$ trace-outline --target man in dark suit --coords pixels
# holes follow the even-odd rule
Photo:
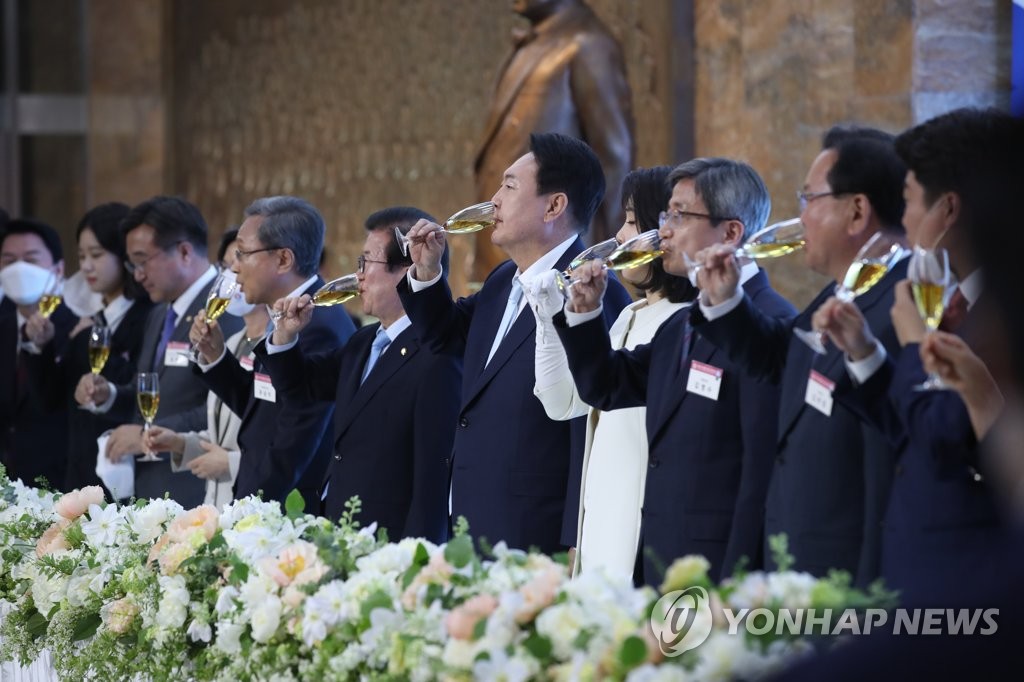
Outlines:
[[[585,425],[581,418],[567,422],[550,421],[533,395],[535,322],[532,313],[522,314],[526,301],[522,294],[523,283],[552,268],[564,270],[575,255],[584,249],[578,234],[586,229],[604,193],[604,179],[598,159],[585,143],[563,135],[548,133],[531,136],[531,151],[506,169],[502,185],[494,196],[496,223],[490,238],[513,258],[493,271],[477,294],[454,302],[442,275],[440,261],[446,245],[439,225],[421,219],[409,230],[413,266],[398,286],[403,305],[419,338],[434,352],[452,355],[464,360],[462,398],[452,456],[451,509],[453,518],[465,516],[474,535],[522,549],[533,546],[550,553],[571,545],[575,540]],[[604,320],[607,327],[630,299],[618,281],[611,284],[605,297]]]
[[[800,194],[801,218],[806,230],[805,261],[812,270],[834,279],[797,318],[775,319],[758,310],[737,286],[739,270],[729,248],[715,247],[712,259],[700,273],[702,293],[699,310],[693,313],[694,328],[752,375],[780,386],[777,442],[765,510],[765,538],[785,532],[796,568],[821,576],[834,568],[848,571],[861,586],[878,577],[880,521],[887,500],[892,471],[892,454],[881,432],[864,424],[850,408],[833,402],[833,390],[851,381],[838,348],[828,344],[826,355],[818,355],[794,335],[794,329],[808,329],[812,314],[832,293],[863,244],[881,229],[898,234],[903,203],[901,193],[904,169],[887,134],[866,128],[834,128],[825,135],[823,148],[810,167]],[[893,285],[903,274],[902,264],[856,300],[856,306],[878,322],[884,344],[896,342],[887,320]]]
[[[138,372],[157,372],[160,384],[160,406],[155,423],[175,431],[201,430],[206,425],[205,406],[207,391],[204,385],[192,376],[188,366],[188,333],[194,317],[205,305],[208,291],[217,274],[207,257],[207,226],[197,207],[179,197],[157,196],[134,207],[122,223],[128,260],[126,265],[155,304],[147,321],[139,357]],[[103,376],[82,376],[76,396],[96,410],[126,423],[114,429],[107,444],[107,456],[116,461],[126,456],[134,456],[143,452],[141,419],[136,410],[136,386],[134,381],[117,385],[109,383]],[[186,507],[201,504],[204,498],[204,482],[197,478],[173,475],[166,454],[159,454],[160,462],[135,462],[135,496],[139,498],[161,497],[166,493]],[[232,318],[225,323],[236,332],[241,322]]]
[[[241,458],[235,484],[236,498],[263,492],[264,499],[282,501],[296,487],[309,503],[314,499],[331,455],[330,422],[335,405],[326,399],[307,403],[282,401],[270,377],[259,363],[251,373],[227,356],[220,322],[208,321],[201,312],[193,324],[190,337],[200,353],[194,374],[242,419],[238,437]],[[323,217],[315,207],[298,197],[278,196],[255,200],[245,211],[245,219],[238,231],[235,266],[237,281],[249,303],[272,305],[279,299],[313,294],[325,284],[317,273],[325,232]],[[354,331],[354,325],[342,308],[322,307],[315,309],[299,343],[303,353],[325,352],[344,345]]]
[[[38,313],[38,300],[63,272],[63,257],[59,236],[52,226],[33,220],[12,220],[7,222],[0,249],[0,287],[5,292],[0,305],[0,455],[10,477],[32,486],[42,476],[54,490],[63,484],[67,450],[67,415],[63,405],[55,409],[47,407],[40,386],[34,386],[29,376],[27,353],[38,352],[26,334],[26,323]],[[49,318],[54,326],[54,346],[63,349],[77,318],[62,302]]]
[[[664,323],[651,342],[630,350],[611,351],[608,336],[597,317],[607,277],[601,263],[588,262],[576,270],[569,305],[554,319],[581,397],[590,405],[606,410],[646,405],[650,471],[647,477],[641,526],[642,580],[657,586],[668,562],[686,554],[702,554],[711,562],[711,575],[717,578],[730,575],[741,560],[749,568],[760,567],[764,501],[774,440],[778,389],[747,376],[709,342],[692,332],[690,307],[679,311]],[[741,245],[746,237],[763,227],[772,207],[767,189],[758,174],[749,165],[724,158],[699,158],[680,165],[668,176],[673,188],[668,211],[662,214],[663,265],[667,273],[686,275],[685,256],[712,244]],[[753,263],[743,266],[743,289],[765,317],[786,319],[796,311],[770,287],[765,274]]]
[[[393,207],[371,214],[364,223],[368,232],[359,261],[358,273],[363,313],[381,321],[358,330],[344,347],[305,356],[297,346],[296,336],[308,326],[313,310],[308,296],[279,300],[274,309],[283,313],[270,340],[256,347],[257,358],[265,364],[284,401],[303,405],[322,400],[335,401],[333,460],[329,464],[321,496],[323,516],[338,520],[351,496],[358,495],[362,503],[359,521],[365,526],[374,522],[388,531],[389,538],[423,537],[440,544],[448,538],[448,467],[459,406],[462,361],[450,355],[435,355],[420,343],[395,289],[413,261],[402,254],[394,234],[396,227],[405,232],[419,219],[434,221],[427,213],[413,207]],[[447,267],[447,253],[441,267]]]
[[[506,166],[528,151],[530,132],[556,132],[581,138],[595,150],[606,176],[608,200],[601,203],[592,222],[590,237],[593,243],[612,237],[623,219],[618,200],[624,175],[632,168],[635,149],[630,94],[625,66],[618,42],[588,6],[580,0],[518,0],[512,9],[530,22],[530,30],[521,36],[501,67],[474,166],[478,199],[486,200],[501,183]],[[473,281],[481,281],[506,257],[499,245],[493,244],[484,232],[477,236]]]

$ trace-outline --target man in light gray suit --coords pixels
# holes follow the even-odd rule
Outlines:
[[[205,406],[208,389],[190,370],[188,355],[188,333],[195,315],[205,305],[207,293],[217,274],[207,257],[207,226],[199,210],[189,202],[176,197],[157,196],[133,208],[123,222],[129,270],[155,303],[146,325],[138,368],[138,372],[155,372],[159,375],[161,400],[156,423],[175,431],[200,431],[206,426]],[[107,412],[127,422],[113,430],[107,445],[107,456],[115,461],[142,453],[140,418],[135,407],[136,391],[134,383],[114,386],[100,376],[85,375],[75,392],[78,402],[99,412]],[[204,498],[204,481],[195,477],[173,476],[165,452],[158,462],[136,462],[135,495],[140,498],[161,497],[166,492],[186,508],[201,504]],[[241,323],[240,319],[228,316],[220,323],[228,335],[237,331]]]

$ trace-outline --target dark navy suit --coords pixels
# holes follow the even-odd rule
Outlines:
[[[461,361],[450,356],[435,355],[419,343],[411,326],[393,340],[361,385],[361,379],[379,323],[358,330],[343,348],[304,357],[297,347],[268,356],[263,342],[256,348],[256,356],[266,365],[283,400],[300,404],[326,400],[335,401],[333,453],[326,475],[327,494],[322,507],[323,516],[338,520],[351,496],[358,495],[362,504],[358,519],[363,527],[373,522],[388,530],[388,538],[424,537],[438,544],[448,540],[448,467],[458,410],[461,381]]]
[[[796,568],[822,577],[832,568],[847,570],[858,584],[864,585],[879,576],[880,522],[887,502],[894,455],[882,431],[864,423],[859,415],[835,398],[830,417],[807,405],[805,399],[811,369],[837,384],[835,394],[851,384],[840,350],[826,342],[827,355],[817,355],[793,334],[793,328],[809,329],[812,315],[835,290],[830,284],[796,318],[782,319],[770,317],[745,300],[735,311],[708,323],[698,311],[694,316],[694,327],[751,375],[780,385],[777,440],[765,511],[765,537],[785,532]],[[893,285],[905,276],[906,264],[904,260],[876,285],[855,301],[887,349],[897,346],[889,315]]]
[[[274,403],[255,397],[256,374],[267,374],[261,362],[255,362],[253,371],[249,372],[228,355],[205,373],[194,366],[193,371],[207,387],[241,418],[238,442],[241,453],[239,469],[234,488],[236,499],[263,491],[263,499],[282,501],[296,487],[303,495],[308,510],[316,510],[317,491],[331,453],[330,422],[334,407],[333,402],[324,400],[304,404],[286,403],[278,395]],[[311,321],[300,336],[299,345],[303,354],[325,352],[343,345],[354,332],[354,325],[343,309],[334,307],[314,308]],[[319,278],[303,292],[311,295],[324,284]]]
[[[532,312],[522,309],[489,363],[485,363],[507,304],[517,265],[509,260],[496,268],[475,295],[454,301],[445,281],[413,294],[405,278],[397,285],[404,307],[423,342],[435,352],[463,358],[463,382],[461,403],[452,457],[452,516],[466,516],[471,534],[493,544],[503,540],[511,547],[525,549],[533,546],[550,553],[575,543],[585,424],[582,417],[565,423],[549,419],[534,394],[535,321]],[[604,301],[604,321],[608,327],[630,298],[619,282],[611,280]],[[584,249],[582,241],[577,239],[554,266],[563,271],[574,256]]]
[[[649,463],[642,516],[641,550],[644,554],[643,579],[650,584],[660,583],[665,565],[686,554],[703,554],[711,563],[714,578],[730,575],[743,556],[749,569],[760,566],[764,500],[774,447],[778,389],[750,378],[707,341],[694,334],[687,349],[684,344],[692,308],[686,308],[666,320],[650,343],[628,350],[613,351],[598,319],[569,328],[561,312],[554,319],[582,400],[599,409],[609,410],[646,405]],[[766,315],[785,318],[794,315],[793,307],[772,290],[763,271],[743,285],[752,302]],[[724,370],[718,401],[686,391],[692,360]]]

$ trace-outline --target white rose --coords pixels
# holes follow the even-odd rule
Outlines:
[[[270,640],[278,630],[282,608],[280,599],[273,597],[268,597],[252,611],[251,619],[252,635],[255,641],[264,643]]]
[[[240,637],[244,631],[244,627],[236,623],[225,621],[221,621],[216,624],[217,635],[214,646],[227,654],[237,654],[241,653]]]
[[[193,642],[197,642],[201,641],[205,643],[210,643],[212,636],[210,624],[193,619],[189,625],[186,634]]]

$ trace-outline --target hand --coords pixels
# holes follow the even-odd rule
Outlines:
[[[207,321],[205,311],[201,310],[195,316],[189,334],[190,340],[195,347],[203,364],[208,364],[217,360],[224,351],[224,337],[223,332],[216,321]]]
[[[151,426],[149,430],[143,433],[142,442],[143,450],[149,452],[171,452],[180,454],[184,452],[185,446],[185,440],[184,436],[164,427],[156,426]]]
[[[55,334],[55,329],[52,321],[37,312],[28,318],[24,326],[24,332],[27,338],[38,347],[41,348],[51,341]]]
[[[272,341],[275,345],[283,345],[293,342],[298,335],[311,321],[314,308],[311,297],[306,294],[293,298],[283,298],[276,301],[273,306],[274,315],[281,314],[275,320]]]
[[[582,313],[591,312],[597,309],[600,305],[607,286],[607,272],[602,260],[592,260],[584,263],[573,271],[573,277],[574,285],[568,289],[570,298],[568,302],[567,309],[573,312]]]
[[[549,320],[564,308],[565,298],[558,284],[558,271],[552,270],[543,273],[529,282],[523,285],[524,295],[538,318],[544,320]]]
[[[442,257],[446,244],[443,228],[437,224],[421,218],[406,234],[410,241],[410,256],[414,264],[413,277],[420,281],[430,281],[440,274]]]
[[[100,375],[94,375],[90,373],[82,376],[77,385],[74,392],[74,397],[77,403],[84,406],[95,405],[103,405],[110,398],[110,386],[106,379]]]
[[[695,257],[695,261],[701,266],[698,275],[698,286],[705,297],[708,305],[717,305],[733,297],[738,290],[740,277],[740,267],[734,255],[735,248],[724,244],[715,244],[698,252]]]
[[[142,435],[142,426],[135,424],[126,424],[116,427],[111,434],[107,443],[107,457],[114,463],[120,462],[125,457],[142,454],[143,450]]]
[[[190,461],[187,466],[193,474],[200,478],[208,480],[215,479],[226,479],[230,473],[228,452],[220,446],[207,441],[200,441],[200,446],[207,452]]]
[[[850,302],[844,302],[833,296],[824,302],[814,314],[811,321],[813,329],[827,334],[834,344],[850,358],[855,361],[863,360],[876,351],[876,339],[858,307]]]
[[[945,332],[937,331],[925,335],[919,350],[923,366],[927,371],[936,373],[946,385],[960,394],[967,408],[977,437],[982,439],[1002,412],[1005,401],[996,382],[986,365],[967,345],[960,337]]]
[[[913,297],[910,280],[903,280],[894,286],[894,300],[890,313],[900,346],[905,346],[911,343],[919,343],[923,340],[927,330]]]

